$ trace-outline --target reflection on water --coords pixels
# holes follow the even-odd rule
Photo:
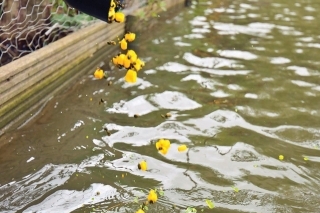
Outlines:
[[[320,172],[320,108],[320,76],[318,53],[320,46],[320,37],[318,32],[320,4],[314,0],[297,3],[283,0],[273,1],[221,1],[201,1],[188,9],[176,11],[168,18],[157,23],[157,30],[138,34],[139,53],[147,63],[136,84],[128,84],[123,81],[123,73],[111,68],[108,80],[95,81],[91,75],[86,76],[62,94],[50,100],[34,119],[18,130],[2,136],[1,140],[10,142],[1,148],[0,165],[0,212],[7,212],[135,212],[140,205],[134,202],[135,196],[142,202],[151,188],[162,187],[164,194],[157,203],[149,207],[149,212],[179,212],[189,207],[194,207],[199,211],[209,211],[204,199],[213,200],[216,212],[320,212],[319,202]],[[171,147],[165,156],[156,150],[155,143],[160,137],[171,140]],[[147,171],[138,171],[137,164],[144,159],[149,165]],[[177,147],[185,143],[188,147],[187,152],[179,152]],[[106,55],[105,65],[109,63],[110,56]],[[161,116],[169,112],[172,117]],[[110,79],[114,84],[106,86]],[[283,155],[284,159],[279,161],[279,155]]]

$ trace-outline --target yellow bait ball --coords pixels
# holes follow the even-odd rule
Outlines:
[[[157,142],[156,141],[156,146],[157,150],[158,150],[163,154],[165,155],[168,151],[169,147],[170,149],[170,145],[171,145],[169,140],[161,139]]]
[[[121,23],[125,21],[125,17],[124,13],[120,12],[116,12],[115,15],[115,16],[114,20],[119,23]]]
[[[125,39],[129,42],[131,42],[135,40],[136,34],[134,33],[129,32],[125,34]]]
[[[123,66],[127,69],[129,69],[131,66],[131,61],[126,57],[125,57]]]
[[[98,67],[94,73],[94,77],[97,79],[101,79],[104,78],[104,71],[101,69],[99,68]]]
[[[113,64],[117,66],[118,64],[118,59],[119,55],[115,56],[112,58],[112,60]]]
[[[120,44],[120,46],[122,50],[126,50],[127,48],[127,42],[124,38],[119,42]]]
[[[147,169],[147,165],[146,161],[142,160],[144,161],[141,161],[138,165],[138,169],[141,170],[146,171]]]
[[[139,71],[141,69],[141,65],[139,63],[135,62],[134,61],[133,66],[136,71]]]
[[[129,83],[135,83],[137,80],[137,72],[133,70],[129,69],[126,74],[125,77],[125,81]]]
[[[149,194],[147,198],[148,202],[152,204],[156,202],[158,197],[157,198],[157,194],[154,190],[150,190]]]
[[[136,213],[145,213],[142,209],[138,209],[140,210],[136,211]]]
[[[181,152],[187,150],[187,146],[185,145],[181,145],[178,147],[178,151]]]
[[[279,160],[283,160],[284,158],[284,156],[283,155],[279,155]]]
[[[138,58],[134,63],[133,61],[133,66],[137,72],[138,71],[141,69],[142,69],[143,65],[141,65],[145,63]]]
[[[124,66],[122,65],[124,65],[124,61],[126,57],[124,54],[120,54],[117,59],[117,61],[118,65]]]
[[[131,62],[132,63],[134,63],[137,59],[137,54],[134,52],[136,51],[130,50],[129,49],[126,55],[127,57]]]

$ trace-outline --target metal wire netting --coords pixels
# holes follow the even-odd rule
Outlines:
[[[62,0],[0,0],[0,67],[15,60],[55,41],[58,40],[75,31],[96,22],[96,19],[75,9],[70,7]],[[125,0],[123,2],[127,8],[133,10],[132,5],[136,2],[142,2],[135,0]]]

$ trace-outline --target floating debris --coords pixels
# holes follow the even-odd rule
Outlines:
[[[101,98],[100,102],[99,100],[99,105],[103,103],[105,103],[105,101]]]
[[[212,201],[208,199],[205,200],[205,201],[207,205],[210,209],[213,209],[214,207],[214,205]]]
[[[104,129],[109,137],[111,134],[107,128],[105,127]]]
[[[108,41],[107,44],[110,45],[116,45],[116,42],[114,41]]]

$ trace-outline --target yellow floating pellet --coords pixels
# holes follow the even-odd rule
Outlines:
[[[127,48],[127,42],[124,38],[119,42],[120,44],[120,46],[122,50],[126,50]]]
[[[129,83],[135,83],[137,80],[137,72],[133,70],[129,69],[126,74],[125,77],[125,81]]]
[[[120,54],[118,57],[117,61],[118,65],[124,66],[122,65],[124,65],[124,59],[127,57],[123,54]]]
[[[133,42],[131,41],[135,40],[136,34],[134,33],[129,32],[125,34],[125,39],[129,42]]]
[[[187,150],[187,146],[185,145],[181,145],[178,147],[178,151],[181,152]]]
[[[125,15],[121,12],[117,12],[116,11],[114,20],[119,23],[121,23],[125,21]]]
[[[145,171],[147,170],[147,165],[146,161],[142,160],[144,161],[141,161],[138,165],[138,169]]]
[[[127,69],[129,69],[131,66],[131,61],[126,57],[125,57],[123,66]]]
[[[102,79],[104,76],[104,71],[101,69],[99,68],[98,67],[94,73],[94,77],[97,79]]]

